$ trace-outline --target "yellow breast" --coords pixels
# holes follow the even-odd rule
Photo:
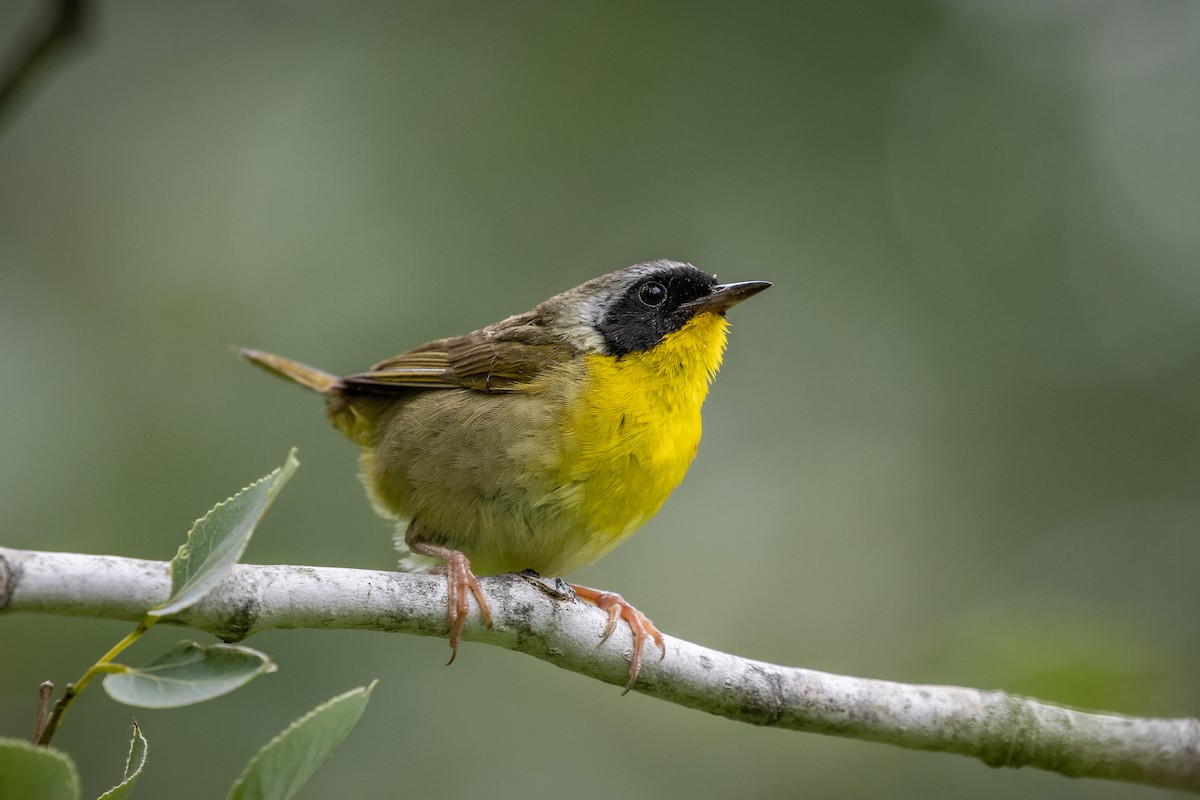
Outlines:
[[[703,312],[651,349],[617,358],[603,355],[586,356],[588,381],[565,419],[560,480],[578,488],[576,512],[583,523],[572,568],[585,565],[604,555],[656,513],[684,476],[696,452],[701,436],[701,408],[711,381],[719,367],[726,341],[727,322],[723,316]]]

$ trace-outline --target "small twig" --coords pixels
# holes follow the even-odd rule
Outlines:
[[[38,705],[32,742],[38,744],[46,727],[49,709],[49,702],[55,685],[50,681],[45,681],[40,684],[38,692]]]
[[[80,695],[95,676],[100,674],[123,670],[125,667],[114,667],[112,660],[141,637],[156,620],[146,616],[134,630],[115,645],[96,662],[87,669],[81,678],[72,683],[68,683],[63,696],[54,705],[53,711],[35,743],[43,746],[48,746],[58,728],[64,714],[76,697]]]
[[[0,124],[15,105],[16,100],[32,77],[50,57],[77,38],[84,28],[87,0],[50,0],[24,38],[16,45],[0,70]]]
[[[65,688],[63,696],[54,703],[53,709],[47,722],[43,727],[38,737],[35,741],[36,746],[48,747],[66,709],[77,694],[73,683],[68,683]]]

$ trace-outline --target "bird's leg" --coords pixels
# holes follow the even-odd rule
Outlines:
[[[652,639],[660,650],[660,661],[665,657],[665,645],[663,636],[647,617],[617,594],[569,583],[579,597],[590,602],[608,613],[608,623],[601,639],[602,644],[614,631],[619,619],[623,619],[630,627],[633,638],[633,648],[630,666],[630,677],[623,694],[628,693],[634,686],[640,669],[643,650],[647,639]]]
[[[447,603],[448,622],[452,655],[447,665],[452,664],[457,654],[457,649],[470,607],[470,595],[473,594],[477,601],[485,624],[492,628],[492,615],[477,578],[471,570],[469,559],[460,551],[430,542],[414,534],[411,525],[404,541],[412,552],[445,560],[448,598]]]

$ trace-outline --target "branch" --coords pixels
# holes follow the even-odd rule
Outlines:
[[[0,67],[0,122],[12,108],[25,86],[43,65],[49,62],[54,54],[65,49],[68,44],[77,39],[83,29],[86,15],[86,0],[47,0],[46,6],[23,40],[19,42]]]
[[[1148,719],[1082,712],[1003,693],[947,686],[913,685],[836,675],[748,660],[667,636],[667,657],[661,662],[648,657],[634,690],[644,694],[750,724],[856,738],[923,750],[952,752],[975,757],[992,766],[1031,766],[1071,776],[1118,780],[1200,792],[1200,719]],[[358,629],[437,636],[446,635],[446,586],[445,577],[337,568],[238,565],[222,584],[200,602],[164,622],[202,629],[230,642],[274,628]],[[167,563],[115,557],[0,549],[0,612],[22,611],[134,621],[170,594],[170,577]],[[522,652],[619,687],[626,682],[632,641],[623,625],[604,646],[597,647],[607,616],[589,604],[560,599],[518,575],[481,578],[496,623],[488,630],[473,609],[463,637]]]

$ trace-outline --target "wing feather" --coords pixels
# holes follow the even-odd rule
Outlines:
[[[576,355],[571,347],[551,338],[535,313],[529,312],[463,336],[433,341],[376,364],[367,372],[342,378],[345,387],[379,391],[410,389],[465,388],[485,392],[512,392],[529,391],[544,370]]]

